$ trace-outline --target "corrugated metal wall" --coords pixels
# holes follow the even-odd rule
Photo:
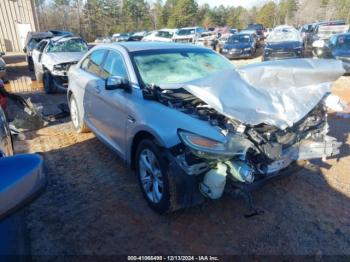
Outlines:
[[[30,31],[36,31],[37,27],[36,17],[34,11],[34,7],[33,0],[0,0],[0,50],[7,52],[15,52],[22,51],[23,34],[22,32],[29,28],[30,28]]]

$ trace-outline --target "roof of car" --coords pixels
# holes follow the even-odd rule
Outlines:
[[[171,42],[167,43],[168,42],[119,42],[117,43],[113,43],[102,45],[98,45],[101,47],[103,46],[108,47],[112,47],[117,45],[122,46],[128,50],[129,52],[133,52],[149,50],[160,50],[165,49],[163,50],[174,49],[208,49],[191,44],[175,43]]]
[[[30,32],[28,33],[31,38],[48,38],[53,36],[54,35],[50,32]]]
[[[80,37],[74,36],[56,36],[50,39],[54,42],[55,42],[63,40],[76,39],[80,39]]]

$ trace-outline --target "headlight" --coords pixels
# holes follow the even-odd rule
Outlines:
[[[219,152],[224,150],[225,148],[224,144],[218,141],[213,140],[196,134],[184,131],[179,131],[178,134],[183,143],[192,148],[197,150],[206,151],[211,151],[209,152],[217,151]]]
[[[323,53],[322,49],[317,49],[317,55],[321,55]]]
[[[222,52],[228,52],[228,49],[222,49]]]
[[[251,142],[243,137],[239,135],[232,135],[225,138],[227,139],[224,143],[189,132],[180,130],[178,132],[180,139],[184,144],[190,148],[193,153],[199,157],[207,158],[212,159],[225,158],[229,158],[235,155],[242,155],[246,153],[247,149],[251,146]]]
[[[250,51],[251,49],[249,46],[248,48],[244,48],[244,51]]]
[[[54,67],[54,70],[65,70],[66,68],[66,64],[56,64],[58,65],[54,65],[53,69]]]

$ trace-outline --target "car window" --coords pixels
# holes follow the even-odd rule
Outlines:
[[[133,57],[138,71],[141,78],[141,82],[147,85],[155,84],[160,86],[170,84],[176,84],[188,82],[197,79],[206,77],[216,72],[223,70],[234,69],[234,65],[232,63],[216,53],[212,51],[203,50],[199,49],[200,50],[167,50],[155,52],[156,51],[146,51],[136,52]]]
[[[128,77],[127,71],[122,57],[119,53],[113,51],[109,51],[106,57],[104,64],[102,65],[101,76],[102,78],[106,78],[109,76],[117,76],[125,78],[129,78]]]
[[[104,50],[97,50],[93,52],[88,56],[88,57],[84,59],[81,65],[81,68],[86,71],[97,76],[100,76],[100,66],[102,62],[106,51]]]
[[[48,53],[69,52],[86,52],[88,49],[86,42],[82,39],[75,39],[63,38],[62,40],[55,42],[50,42],[50,43],[47,50]]]
[[[33,38],[31,39],[30,40],[27,45],[29,50],[31,50],[42,40]]]
[[[43,51],[47,44],[47,41],[43,41],[39,43],[35,48],[37,50],[41,52]]]

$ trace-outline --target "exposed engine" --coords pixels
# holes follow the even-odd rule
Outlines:
[[[326,108],[323,102],[319,103],[309,114],[291,127],[282,130],[274,126],[263,124],[250,126],[220,114],[204,102],[183,89],[167,90],[162,90],[155,86],[144,90],[144,98],[154,100],[200,120],[207,121],[212,125],[220,128],[223,135],[232,140],[232,147],[238,146],[233,141],[242,140],[238,145],[245,148],[234,155],[229,155],[222,158],[203,153],[181,145],[175,150],[179,163],[188,174],[197,175],[205,173],[203,181],[200,186],[202,192],[211,199],[220,197],[225,186],[224,182],[228,173],[230,178],[237,182],[246,183],[252,183],[256,180],[277,172],[287,167],[296,160],[327,157],[338,153],[341,144],[331,137],[327,136],[328,129]],[[206,182],[210,181],[211,186]]]

